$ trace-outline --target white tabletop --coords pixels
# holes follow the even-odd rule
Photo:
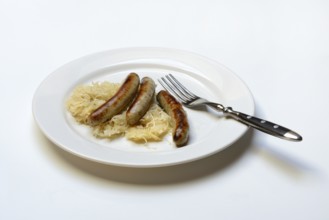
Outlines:
[[[0,72],[1,115],[0,164],[0,219],[203,219],[318,219],[329,219],[329,159],[328,123],[329,21],[329,1],[315,0],[244,1],[240,0],[166,1],[127,0],[117,1],[61,1],[19,1],[0,1]],[[252,130],[231,146],[223,151],[198,161],[176,166],[146,169],[126,168],[100,164],[80,158],[60,149],[46,138],[35,123],[32,113],[32,98],[39,84],[53,71],[65,63],[85,55],[114,48],[145,47],[175,48],[194,52],[220,62],[235,72],[250,88],[256,103],[256,115],[282,124],[299,132],[304,138],[302,142],[289,142]]]

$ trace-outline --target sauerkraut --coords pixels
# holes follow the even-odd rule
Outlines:
[[[120,137],[124,137],[137,143],[143,143],[153,141],[161,141],[163,138],[171,129],[170,117],[153,101],[149,110],[139,122],[137,125],[129,126],[126,121],[126,111],[113,117],[111,120],[96,126],[90,126],[93,135],[98,138],[103,138],[114,139]],[[66,103],[67,109],[75,119],[79,123],[87,125],[87,119],[91,112],[93,111],[114,95],[119,88],[121,84],[106,82],[99,82],[88,85],[78,85],[72,92]]]

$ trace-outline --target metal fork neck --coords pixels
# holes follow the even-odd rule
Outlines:
[[[219,111],[226,113],[234,113],[234,110],[230,107],[226,107],[221,104],[217,103],[210,102],[206,102],[208,103],[204,103],[216,110]]]
[[[206,104],[212,108],[218,111],[223,112],[223,113],[231,116],[232,117],[236,118],[239,114],[239,112],[234,111],[232,107],[226,107],[223,105],[218,103],[208,102],[206,103],[204,104]]]

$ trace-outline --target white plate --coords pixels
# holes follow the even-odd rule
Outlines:
[[[122,166],[141,167],[152,167],[172,165],[199,159],[219,151],[230,145],[238,139],[247,131],[247,127],[233,120],[222,117],[218,114],[195,110],[186,109],[190,124],[190,139],[187,146],[176,149],[169,134],[164,141],[157,143],[135,144],[122,138],[113,141],[96,139],[92,136],[88,127],[77,124],[67,112],[65,108],[65,102],[74,87],[80,84],[87,84],[91,82],[108,80],[112,82],[122,82],[129,72],[137,72],[141,77],[150,76],[155,80],[169,73],[173,74],[189,88],[197,94],[215,102],[220,102],[227,106],[231,106],[235,109],[252,115],[254,111],[254,101],[248,88],[237,76],[225,67],[212,60],[196,54],[180,50],[160,48],[126,48],[102,52],[86,56],[71,62],[61,67],[47,77],[38,88],[33,99],[33,111],[35,120],[44,134],[58,146],[67,151],[84,158],[102,163]],[[157,90],[162,89],[158,83]]]

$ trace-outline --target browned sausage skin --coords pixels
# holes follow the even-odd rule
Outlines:
[[[176,146],[180,147],[186,145],[188,140],[189,134],[189,126],[186,113],[183,108],[181,104],[171,95],[166,91],[162,90],[157,94],[157,99],[160,105],[167,113],[172,119],[174,127],[173,134],[173,139],[176,145]]]
[[[92,125],[97,125],[111,119],[113,116],[118,114],[122,112],[131,102],[135,96],[137,92],[139,85],[139,76],[135,73],[130,73],[114,96],[112,97],[102,105],[95,110],[91,113],[88,119],[89,124]]]
[[[128,124],[131,125],[135,125],[145,114],[148,110],[152,102],[153,97],[155,92],[155,84],[153,80],[152,79],[148,77],[144,77],[142,80],[141,84],[135,99],[128,109],[126,113],[126,119]]]

